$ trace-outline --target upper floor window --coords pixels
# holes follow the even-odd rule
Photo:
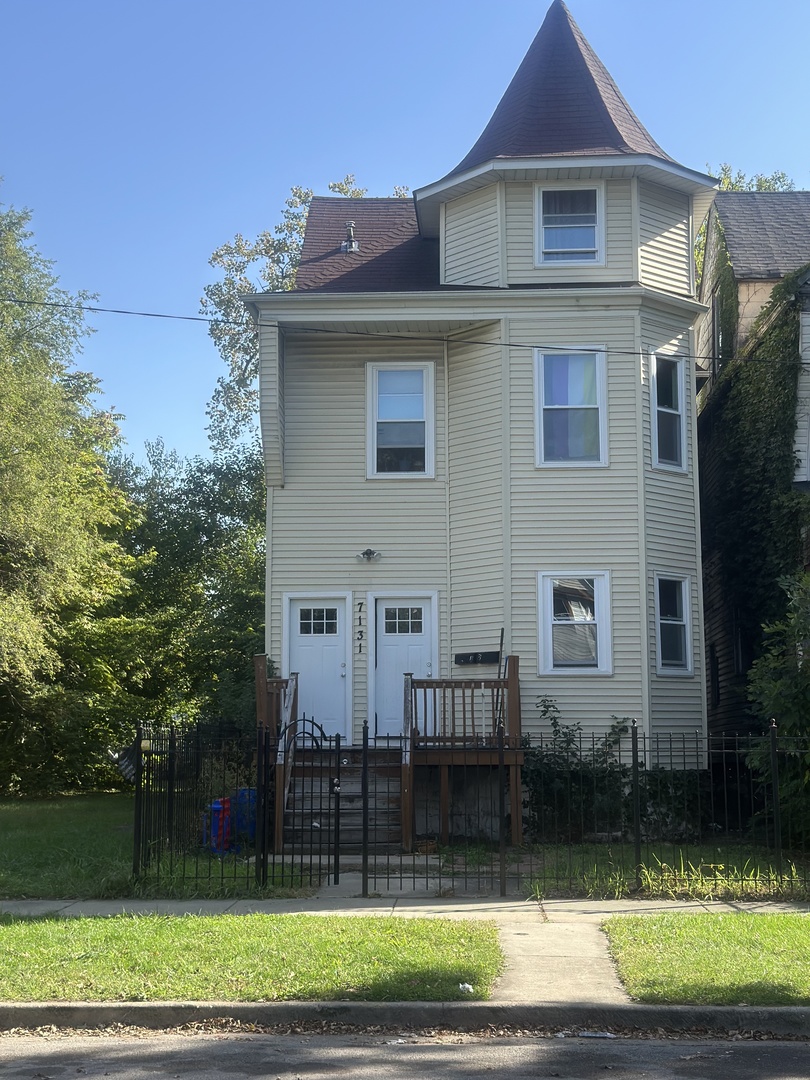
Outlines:
[[[537,408],[536,439],[536,461],[538,466],[547,465],[583,466],[605,464],[607,460],[607,446],[605,388],[605,360],[602,352],[553,353],[537,350],[535,354],[535,377]]]
[[[598,264],[604,262],[603,235],[602,187],[578,188],[555,187],[538,188],[538,238],[537,263],[589,263]]]
[[[659,674],[691,674],[690,586],[688,577],[655,575],[655,594],[657,625],[657,666]]]
[[[685,362],[682,358],[661,356],[652,353],[653,433],[653,464],[658,467],[680,470],[686,469],[685,444]]]
[[[367,476],[432,476],[434,468],[433,457],[433,364],[408,363],[399,365],[387,364],[370,364],[367,368],[367,395],[368,437]]]
[[[539,573],[538,580],[540,627],[540,673],[609,674],[612,669],[611,638],[609,608],[609,576],[607,572],[573,571],[564,573]]]

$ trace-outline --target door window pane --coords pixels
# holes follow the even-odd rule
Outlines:
[[[385,607],[384,612],[384,618],[385,634],[421,634],[423,630],[423,607]]]
[[[304,636],[336,635],[338,631],[338,623],[337,608],[301,608],[299,615],[299,633]]]

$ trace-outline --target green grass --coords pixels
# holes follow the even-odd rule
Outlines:
[[[44,799],[0,799],[0,898],[104,898],[132,895],[131,881],[133,832],[133,798],[125,794],[76,795]]]
[[[556,896],[585,896],[601,899],[620,899],[631,895],[648,898],[715,900],[772,899],[810,899],[810,871],[805,860],[784,858],[781,875],[770,852],[750,846],[727,844],[645,844],[642,850],[642,863],[637,876],[632,844],[625,843],[560,846],[536,846],[532,849],[528,891],[537,899]]]
[[[202,847],[194,854],[154,863],[137,881],[132,878],[134,802],[132,795],[103,793],[86,795],[68,795],[45,799],[0,799],[0,899],[106,899],[135,896],[148,898],[201,899],[248,897],[282,897],[310,892],[318,884],[303,877],[300,870],[288,866],[270,866],[268,887],[261,889],[256,884],[253,867],[246,859],[236,855],[216,856]]]
[[[790,913],[672,914],[611,917],[604,925],[622,982],[632,998],[641,1002],[659,1004],[738,1005],[765,1006],[773,1005],[810,1006],[810,916]]]
[[[193,1000],[262,1001],[293,1000],[443,1001],[486,999],[503,962],[494,923],[383,917],[228,915],[215,917],[122,916],[113,918],[20,920],[0,916],[0,1001],[79,1000],[138,1001]],[[471,984],[473,993],[461,991],[459,984]]]

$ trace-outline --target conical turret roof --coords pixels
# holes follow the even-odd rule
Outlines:
[[[448,176],[454,176],[494,160],[627,154],[651,156],[669,162],[674,162],[652,138],[630,108],[610,75],[585,38],[562,0],[554,0],[539,31],[483,133],[468,154]]]

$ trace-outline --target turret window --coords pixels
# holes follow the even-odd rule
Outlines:
[[[538,189],[538,264],[555,263],[602,263],[603,259],[601,236],[602,230],[601,188],[566,188],[548,187]]]

